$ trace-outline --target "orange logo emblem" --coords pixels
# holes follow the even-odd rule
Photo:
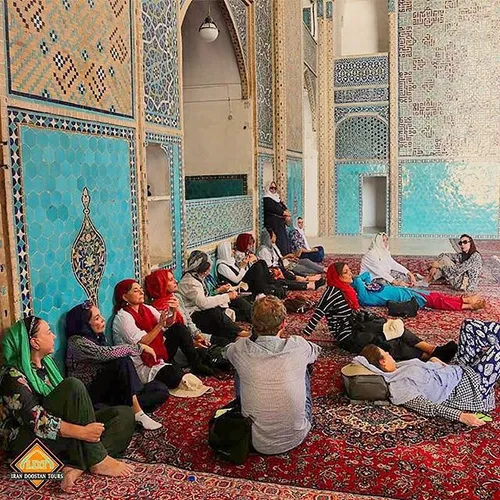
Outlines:
[[[26,480],[32,484],[38,491],[45,482],[50,479],[63,479],[63,475],[60,471],[63,465],[57,457],[39,440],[35,439],[11,464],[11,468],[16,472],[10,474],[10,479],[21,480]]]

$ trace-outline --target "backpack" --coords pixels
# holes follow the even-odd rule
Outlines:
[[[237,465],[242,465],[246,460],[250,451],[251,445],[251,431],[252,423],[251,419],[242,415],[240,405],[235,401],[229,405],[216,411],[214,415],[209,422],[208,443],[218,457]]]
[[[314,308],[315,304],[313,301],[304,298],[299,296],[295,297],[286,298],[283,303],[288,313],[298,313],[302,314]]]
[[[405,317],[416,317],[419,309],[418,303],[415,297],[412,297],[411,300],[402,302],[391,301],[387,301],[388,313],[390,316]]]
[[[375,373],[363,366],[355,363],[351,363],[341,368],[342,379],[348,396],[352,403],[356,403],[362,401],[374,401],[380,404],[385,404],[389,397],[389,391],[388,386],[383,376]]]

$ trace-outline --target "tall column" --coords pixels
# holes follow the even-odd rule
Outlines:
[[[274,140],[275,162],[275,178],[282,201],[287,199],[287,157],[286,153],[287,149],[286,144],[286,89],[285,66],[285,19],[284,15],[285,7],[285,0],[273,0],[273,59],[274,63],[273,67],[274,83]]]
[[[333,2],[324,0],[317,0],[318,22],[318,146],[318,161],[319,165],[318,172],[318,196],[319,233],[322,237],[334,233],[334,213],[333,211],[335,191],[334,180],[334,114],[333,74],[334,68],[333,33]]]

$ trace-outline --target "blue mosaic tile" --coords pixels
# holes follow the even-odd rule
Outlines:
[[[192,249],[237,235],[243,232],[251,232],[253,228],[253,201],[252,196],[237,196],[231,197],[217,198],[205,200],[191,200],[185,202],[186,210],[187,248]],[[213,224],[215,220],[218,224]]]
[[[384,56],[376,56],[338,59],[335,61],[334,82],[334,87],[352,87],[368,85],[388,85],[388,58],[385,54]]]
[[[387,165],[383,163],[378,164],[368,163],[345,163],[337,162],[335,168],[336,190],[334,213],[335,219],[336,234],[349,235],[357,235],[362,234],[362,177],[365,175],[387,175]],[[390,213],[387,209],[386,214]]]
[[[179,78],[179,51],[177,35],[178,24],[177,17],[177,0],[142,0],[143,39],[144,55],[143,60],[144,80],[144,94],[146,113],[146,121],[174,128],[180,128],[180,101]]]
[[[390,119],[388,117],[389,113],[388,104],[375,104],[373,105],[362,105],[340,106],[335,106],[334,111],[335,123],[337,123],[344,118],[351,114],[377,114],[380,118],[386,122]]]
[[[388,158],[388,124],[378,117],[369,115],[363,116],[354,116],[348,117],[338,123],[336,128],[335,151],[336,158],[343,159],[384,159]]]
[[[172,261],[163,265],[173,270],[176,276],[179,280],[182,274],[183,265],[184,243],[183,239],[184,229],[184,214],[183,210],[184,198],[183,162],[182,155],[181,139],[175,136],[160,134],[146,133],[146,144],[154,143],[160,144],[168,159],[171,194],[171,212],[172,230],[171,234],[172,242]]]
[[[264,223],[263,202],[264,186],[263,182],[264,174],[264,164],[270,162],[273,166],[274,171],[274,157],[272,154],[264,153],[259,153],[258,158],[258,171],[257,173],[258,177],[257,181],[258,187],[257,189],[258,193],[258,223],[259,233],[262,228]]]
[[[302,159],[293,158],[287,157],[287,206],[292,214],[292,220],[299,216],[304,216],[304,194],[303,171]]]
[[[475,236],[488,237],[499,237],[499,211],[500,171],[496,163],[485,161],[451,161],[409,160],[400,162],[399,189],[400,206],[398,215],[399,225],[399,233],[403,236],[458,236],[464,232]]]
[[[14,223],[18,250],[18,265],[20,280],[21,307],[23,315],[34,313],[40,315],[50,323],[58,334],[57,349],[60,360],[64,348],[61,316],[73,305],[86,299],[88,295],[80,285],[72,271],[72,247],[84,219],[81,187],[87,188],[90,196],[89,210],[92,221],[106,243],[108,258],[99,288],[100,307],[106,317],[111,316],[113,288],[117,281],[127,276],[139,277],[139,266],[136,175],[135,170],[135,134],[132,129],[21,111],[12,108],[8,110]],[[83,269],[94,264],[90,261],[82,265]],[[40,290],[45,290],[46,295],[39,295]]]
[[[350,89],[344,90],[335,90],[334,95],[335,103],[337,104],[354,103],[369,102],[388,101],[389,95],[388,87],[381,88]]]

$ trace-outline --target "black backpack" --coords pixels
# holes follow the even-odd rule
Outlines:
[[[388,312],[390,316],[404,317],[404,318],[417,316],[417,313],[419,309],[418,303],[415,297],[412,297],[412,299],[408,301],[403,302],[389,301],[387,302]]]

